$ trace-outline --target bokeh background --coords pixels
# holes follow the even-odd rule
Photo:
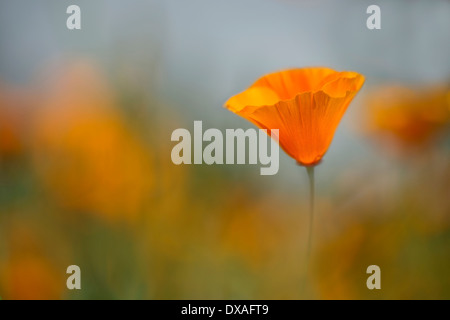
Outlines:
[[[450,116],[450,1],[409,1],[183,0],[101,0],[91,1],[9,0],[0,2],[0,298],[7,299],[450,299]],[[287,67],[326,66],[341,70],[353,70],[365,75],[366,83],[349,108],[322,163],[316,169],[316,210],[311,267],[305,272],[309,193],[306,171],[281,152],[280,169],[276,176],[259,176],[259,165],[203,165],[177,166],[171,163],[171,132],[179,127],[193,131],[193,120],[203,120],[203,128],[252,128],[251,124],[221,107],[225,101],[264,74]],[[82,30],[71,31],[66,28],[66,8],[73,3],[81,7]],[[66,289],[66,268],[73,263],[81,268],[82,290]],[[381,30],[366,29],[366,8],[373,3],[381,6]],[[366,268],[373,263],[381,267],[381,290],[366,289]]]

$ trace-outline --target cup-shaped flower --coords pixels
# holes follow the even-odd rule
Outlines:
[[[337,127],[348,106],[365,81],[360,73],[345,71],[339,72],[329,68],[319,67],[308,68],[292,69],[268,74],[259,79],[246,90],[230,98],[225,104],[226,108],[252,122],[257,126],[271,134],[270,129],[279,129],[278,142],[285,152],[299,163],[306,166],[313,166],[319,163],[329,147]]]

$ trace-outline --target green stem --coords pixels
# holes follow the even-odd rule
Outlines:
[[[307,267],[309,264],[310,259],[312,244],[313,225],[314,211],[315,184],[314,173],[314,166],[307,166],[306,168],[308,175],[309,179],[310,193],[310,209],[309,226],[309,230],[307,248]]]

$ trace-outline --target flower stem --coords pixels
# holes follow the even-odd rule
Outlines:
[[[310,209],[309,226],[309,230],[307,248],[307,258],[306,256],[307,270],[308,268],[310,259],[312,244],[313,225],[314,211],[315,184],[314,171],[315,166],[307,166],[306,168],[308,175],[309,179],[310,193]]]

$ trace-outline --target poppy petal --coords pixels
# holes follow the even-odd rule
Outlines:
[[[362,86],[364,82],[364,77],[356,72],[339,72],[328,77],[323,81],[321,90],[325,92],[328,95],[334,97],[345,97],[347,92],[357,92]]]
[[[256,81],[251,87],[263,87],[268,88],[277,93],[280,100],[289,100],[295,98],[296,95],[303,92],[316,91],[320,89],[321,80],[338,72],[328,68],[312,68],[292,69],[269,74]]]
[[[239,112],[244,108],[248,106],[252,106],[257,107],[268,104],[272,105],[279,101],[278,95],[272,90],[268,88],[262,87],[252,87],[247,90],[230,98],[225,104],[226,108],[233,112]]]

